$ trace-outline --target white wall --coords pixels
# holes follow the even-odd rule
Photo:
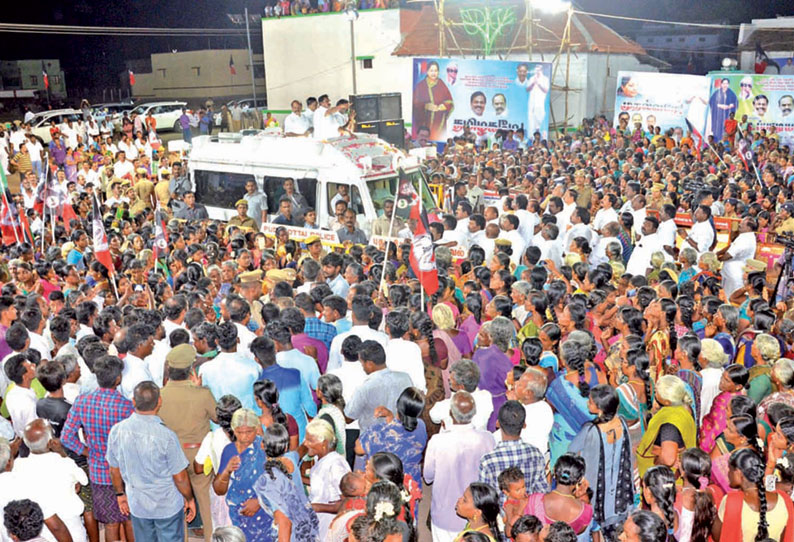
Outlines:
[[[269,109],[288,110],[293,99],[299,99],[305,104],[306,97],[328,94],[333,102],[340,98],[347,98],[353,93],[350,45],[350,22],[343,13],[329,13],[320,15],[262,19],[262,24]],[[373,69],[362,69],[362,62],[357,60],[357,94],[393,92],[402,92],[403,114],[410,123],[412,59],[390,55],[400,43],[400,10],[362,11],[355,25],[356,57],[373,56]]]
[[[289,110],[292,99],[304,100],[309,96],[328,94],[333,102],[353,93],[350,57],[350,22],[341,12],[318,15],[262,19],[266,77],[269,109]],[[400,43],[400,9],[363,11],[355,24],[356,56],[374,56],[372,69],[364,70],[357,60],[357,94],[402,92],[403,117],[408,124],[411,119],[412,57],[396,57],[391,54]],[[603,53],[571,52],[570,63],[568,108],[569,125],[578,125],[582,118],[604,112],[608,117],[613,108],[617,72],[621,70],[659,71],[651,66],[643,64],[633,55],[609,55],[609,74],[607,74],[607,55]],[[562,124],[565,106],[565,93],[560,90],[552,90],[551,97],[553,116],[557,123]],[[554,82],[554,87],[564,87],[566,72],[566,55],[561,55]],[[552,61],[554,54],[533,54],[531,61]],[[509,55],[505,60],[528,61],[526,52]]]

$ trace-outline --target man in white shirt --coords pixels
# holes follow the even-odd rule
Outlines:
[[[373,340],[381,344],[385,351],[389,342],[389,338],[385,333],[374,330],[368,325],[372,311],[379,310],[374,304],[370,298],[362,295],[358,295],[353,298],[352,303],[351,317],[353,325],[349,331],[338,335],[332,340],[327,367],[327,371],[336,369],[342,366],[343,359],[341,353],[341,347],[344,339],[351,335],[355,335],[361,338],[362,342],[366,340]]]
[[[643,195],[639,194],[632,199],[631,206],[632,210],[631,210],[634,220],[633,230],[635,237],[639,237],[642,233],[642,226],[647,215],[646,200]]]
[[[618,214],[621,215],[625,212],[633,212],[632,202],[634,197],[640,193],[641,189],[641,185],[637,182],[632,181],[627,184],[625,192],[626,201],[619,210]]]
[[[570,188],[565,193],[562,199],[563,201],[563,207],[560,212],[556,214],[557,220],[557,224],[560,229],[560,234],[564,235],[567,231],[570,224],[570,219],[576,207],[576,201],[578,194],[574,188]]]
[[[64,135],[65,139],[66,146],[72,149],[76,148],[78,141],[77,142],[78,131],[76,126],[72,123],[71,119],[67,119],[66,122],[61,125],[60,130],[63,135]]]
[[[154,347],[154,338],[150,333],[150,328],[144,324],[134,324],[126,330],[121,346],[126,352],[124,359],[124,367],[119,391],[129,400],[133,400],[135,386],[143,381],[153,381],[148,365],[143,359],[152,354]]]
[[[340,100],[337,105],[332,107],[328,95],[323,95],[318,99],[319,105],[315,111],[313,117],[314,135],[315,139],[329,139],[339,136],[339,129],[341,126],[339,118],[334,115],[339,112],[344,113],[348,111],[349,103],[345,100]]]
[[[563,250],[566,254],[571,251],[571,242],[576,238],[580,237],[585,238],[591,248],[595,246],[598,236],[589,225],[590,217],[589,211],[583,207],[577,207],[571,217],[571,227],[567,232],[563,245]]]
[[[284,129],[285,135],[289,137],[306,136],[310,135],[311,128],[311,124],[307,118],[302,112],[302,103],[296,99],[291,102],[291,108],[292,112],[285,118],[284,125]]]
[[[24,441],[30,452],[29,457],[17,459],[14,464],[14,473],[31,486],[46,490],[40,492],[40,499],[45,499],[47,503],[39,503],[42,507],[50,508],[56,512],[71,534],[73,542],[86,542],[87,536],[81,516],[85,508],[80,497],[75,491],[77,485],[88,486],[87,473],[76,465],[72,459],[55,452],[54,434],[51,426],[45,419],[34,419],[24,431]]]
[[[618,222],[618,215],[614,208],[618,201],[617,195],[610,193],[604,195],[601,201],[601,207],[596,214],[593,223],[593,227],[600,235],[605,225],[611,222]]]
[[[27,124],[31,122],[35,116],[35,115],[26,105],[25,110],[25,114],[23,118],[23,123]]]
[[[628,261],[626,267],[626,273],[645,276],[651,266],[651,257],[653,252],[661,250],[661,247],[657,233],[659,222],[657,218],[653,216],[647,216],[643,222],[641,231],[643,236],[636,244]]]
[[[15,354],[5,360],[2,367],[7,377],[14,385],[6,392],[5,401],[15,434],[21,439],[24,435],[25,427],[33,420],[37,418],[36,409],[37,396],[31,388],[31,384],[35,376],[35,365],[29,361],[25,354]]]
[[[609,262],[609,258],[607,254],[607,249],[612,242],[616,243],[623,248],[617,236],[620,230],[620,225],[616,222],[611,222],[604,225],[602,229],[603,236],[599,237],[598,241],[593,249],[591,257],[591,263],[595,265]]]
[[[453,215],[445,214],[442,219],[444,230],[440,241],[437,241],[437,245],[449,246],[450,247],[461,246],[468,249],[468,235],[460,232],[457,227],[459,222],[457,220]]]
[[[521,440],[535,447],[548,459],[550,434],[554,423],[554,414],[550,406],[544,399],[548,381],[545,371],[538,367],[529,367],[522,376],[515,384],[515,399],[519,401],[525,409],[527,422],[520,434]],[[501,441],[500,430],[493,433],[496,441]]]
[[[516,197],[515,201],[517,208],[515,214],[519,220],[519,226],[518,230],[523,239],[528,242],[534,235],[536,226],[540,223],[540,219],[537,213],[537,202],[533,202],[534,209],[531,211],[527,209],[530,203],[526,195],[521,194]]]
[[[519,265],[526,246],[526,241],[521,235],[518,229],[519,223],[518,217],[513,214],[506,214],[501,217],[501,222],[502,232],[501,237],[511,242],[512,252],[510,259],[512,263]]]
[[[476,407],[476,411],[471,423],[475,429],[485,431],[493,409],[492,394],[487,390],[478,389],[480,378],[480,370],[478,365],[469,359],[461,359],[452,365],[449,372],[450,388],[453,393],[462,390],[469,392],[474,400]],[[452,424],[450,409],[451,399],[446,399],[436,403],[429,413],[430,419],[437,424],[443,423],[447,430]]]
[[[119,178],[123,178],[126,176],[131,179],[134,177],[134,166],[131,162],[126,159],[126,155],[123,150],[119,150],[116,156],[117,160],[115,164],[113,169],[115,177]]]
[[[723,287],[727,299],[735,291],[743,286],[744,278],[744,267],[748,259],[754,258],[757,242],[755,232],[758,225],[753,217],[746,217],[739,224],[739,234],[728,247],[718,253],[718,258],[724,262],[722,270]]]
[[[558,240],[559,234],[559,230],[557,224],[546,224],[541,231],[542,240],[535,245],[541,250],[541,255],[539,261],[551,260],[557,269],[560,269],[562,265],[562,248],[561,244]]]
[[[695,211],[693,216],[696,222],[688,232],[680,228],[679,232],[684,238],[684,246],[692,246],[698,253],[698,257],[710,250],[715,238],[714,228],[709,220],[711,213],[710,207],[701,204]]]
[[[307,109],[303,111],[303,115],[306,119],[312,129],[314,125],[313,123],[314,115],[315,110],[318,108],[318,102],[317,98],[313,97],[309,97],[306,101],[306,107]]]
[[[385,328],[390,340],[388,342],[385,349],[386,355],[386,367],[392,371],[407,373],[411,379],[412,385],[423,393],[427,392],[426,382],[420,347],[414,342],[403,339],[409,332],[409,314],[403,310],[393,310],[385,316]]]
[[[187,311],[187,300],[182,296],[177,295],[168,299],[164,304],[163,308],[166,317],[162,323],[164,330],[164,335],[166,339],[170,336],[171,332],[177,329],[183,329],[187,331],[187,329],[183,322]]]
[[[670,204],[663,205],[660,213],[661,219],[657,233],[664,253],[666,261],[674,261],[674,254],[677,231],[677,227],[675,223],[675,219],[676,209],[674,205]]]

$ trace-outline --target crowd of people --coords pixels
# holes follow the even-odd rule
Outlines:
[[[445,208],[428,209],[439,289],[424,292],[410,257],[417,220],[379,218],[374,225],[399,238],[383,250],[365,243],[347,192],[334,196],[335,223],[315,226],[352,229],[351,238],[325,247],[317,236],[293,240],[283,228],[272,238],[257,231],[263,220],[291,224],[295,182],[285,181],[279,216],[269,218],[256,182],[248,185],[232,221],[213,221],[196,201],[180,158],[130,141],[129,134],[75,140],[65,151],[31,152],[24,127],[2,134],[7,173],[22,176],[20,193],[6,193],[2,224],[14,220],[13,206],[30,219],[0,250],[0,415],[0,540],[98,541],[102,525],[105,540],[181,540],[186,529],[201,530],[205,540],[403,542],[432,538],[433,542],[623,542],[790,541],[794,535],[794,346],[792,302],[775,279],[791,271],[784,258],[767,258],[757,249],[794,231],[792,151],[763,130],[755,135],[755,167],[748,168],[723,141],[711,152],[642,127],[640,136],[611,128],[602,117],[586,121],[576,133],[552,141],[488,140],[466,130],[423,164],[429,180],[449,190]],[[321,97],[320,122],[347,109]],[[300,102],[296,102],[293,136],[306,136]],[[676,227],[676,214],[684,212],[694,219],[690,229]],[[73,126],[56,128],[55,141],[72,138]],[[717,230],[717,217],[729,218],[729,229]],[[328,125],[344,134],[345,117]],[[41,200],[62,193],[56,207]],[[34,168],[31,153],[44,157]]]
[[[356,9],[389,9],[397,7],[401,2],[399,0],[282,0],[265,0],[264,17],[274,17],[291,16],[311,14],[335,12],[341,12],[352,6]]]

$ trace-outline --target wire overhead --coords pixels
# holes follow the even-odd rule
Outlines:
[[[59,25],[36,24],[0,23],[0,32],[11,33],[81,35],[145,36],[212,36],[245,35],[245,29],[227,28],[173,28],[151,27],[121,27],[99,26]],[[257,32],[258,28],[251,31]]]

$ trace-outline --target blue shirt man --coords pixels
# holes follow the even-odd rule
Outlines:
[[[251,409],[261,415],[261,411],[254,400],[253,383],[260,377],[261,369],[256,362],[245,355],[234,351],[223,351],[212,360],[203,364],[199,368],[199,375],[202,379],[202,384],[211,391],[216,401],[225,395],[230,394],[238,398],[244,408]]]
[[[147,381],[136,386],[134,394],[135,414],[113,426],[109,433],[106,458],[110,467],[111,477],[121,511],[131,516],[135,537],[140,540],[179,540],[184,537],[185,501],[188,507],[187,520],[190,521],[195,514],[195,503],[186,470],[188,462],[176,434],[165,426],[156,414],[161,405],[159,389],[153,382]]]
[[[314,417],[317,413],[317,407],[308,383],[297,368],[286,368],[277,362],[276,345],[272,339],[265,337],[257,337],[251,344],[250,348],[257,361],[263,368],[260,379],[265,379],[274,382],[279,392],[279,405],[284,412],[290,414],[298,424],[300,441],[304,439],[305,429],[308,422],[308,417]]]

